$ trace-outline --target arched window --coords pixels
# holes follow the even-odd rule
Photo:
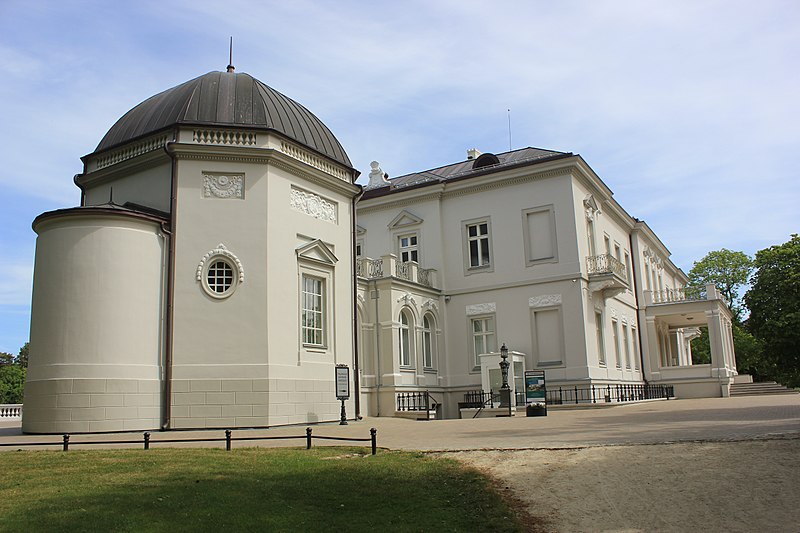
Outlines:
[[[432,317],[430,314],[426,314],[423,318],[422,329],[422,338],[423,364],[424,368],[429,369],[434,368],[434,346],[435,346],[433,334],[433,326],[434,322]]]
[[[399,341],[399,352],[400,365],[406,367],[411,367],[411,352],[412,348],[411,341],[411,328],[412,320],[408,312],[404,310],[400,314]]]

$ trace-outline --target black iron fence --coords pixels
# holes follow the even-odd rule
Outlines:
[[[233,441],[287,440],[292,439],[306,439],[306,449],[311,449],[313,439],[355,442],[370,442],[372,456],[377,454],[377,428],[370,428],[370,438],[339,437],[316,435],[312,435],[312,428],[308,427],[305,435],[289,436],[255,436],[233,437],[233,430],[225,430],[225,437],[219,437],[180,439],[151,439],[151,432],[143,432],[142,439],[105,440],[101,441],[72,441],[70,434],[64,434],[60,441],[46,442],[32,442],[0,443],[3,447],[61,446],[63,451],[68,451],[70,446],[81,446],[119,444],[137,444],[142,445],[144,450],[149,450],[152,445],[168,443],[215,442],[225,442],[226,451],[231,451]]]
[[[464,393],[464,400],[458,403],[459,409],[464,408],[486,408],[484,407],[494,408],[496,402],[499,406],[500,400],[500,394],[491,390],[489,392],[485,392],[482,390],[472,390]]]
[[[674,389],[672,385],[619,384],[615,385],[580,387],[576,386],[547,390],[546,395],[546,403],[550,405],[639,401],[653,399],[667,399],[674,398]],[[459,408],[492,408],[500,403],[500,392],[492,391],[474,390],[465,392],[463,402],[459,402]],[[517,406],[526,406],[526,396],[524,391],[515,391],[515,402]]]
[[[654,399],[667,399],[674,398],[674,389],[673,385],[635,384],[619,384],[614,385],[583,387],[559,387],[555,389],[547,390],[547,404],[554,405],[567,404],[624,402]]]
[[[396,393],[396,411],[437,411],[439,404],[429,391],[417,391],[411,392]]]

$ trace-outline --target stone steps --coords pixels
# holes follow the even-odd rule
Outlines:
[[[796,394],[798,392],[771,381],[772,382],[746,383],[735,383],[731,385],[730,392],[730,396],[745,396],[771,394]]]

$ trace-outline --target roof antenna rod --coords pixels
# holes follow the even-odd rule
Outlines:
[[[511,108],[507,109],[508,117],[508,128],[509,148],[509,152],[512,151],[512,135],[511,120],[510,109]]]
[[[235,69],[235,68],[232,63],[232,36],[230,37],[229,54],[229,63],[227,66],[227,72],[229,73],[233,73]]]

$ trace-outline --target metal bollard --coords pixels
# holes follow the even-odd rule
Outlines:
[[[63,451],[68,451],[69,447],[69,441],[70,437],[69,434],[64,434],[63,437]]]
[[[312,430],[309,426],[306,429],[306,439],[307,449],[311,449],[312,445]]]
[[[231,451],[231,437],[232,431],[228,428],[226,431],[225,429],[226,447],[226,451]]]
[[[143,435],[144,439],[144,448],[145,450],[149,450],[150,446],[150,433],[145,431]]]
[[[376,437],[377,429],[373,427],[373,428],[370,429],[372,453],[373,456],[376,455],[377,447],[377,441]]]

